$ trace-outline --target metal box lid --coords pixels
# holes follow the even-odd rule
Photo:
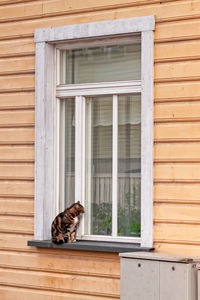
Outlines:
[[[187,263],[200,263],[200,257],[181,256],[175,255],[165,254],[161,253],[147,252],[131,252],[127,253],[119,253],[120,257],[125,258],[140,259],[149,260],[164,261],[168,262]]]

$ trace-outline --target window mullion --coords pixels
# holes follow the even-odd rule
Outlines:
[[[82,97],[82,129],[81,133],[82,139],[82,147],[81,152],[82,152],[81,156],[82,176],[82,194],[80,200],[83,206],[85,206],[85,186],[86,178],[85,180],[86,172],[85,173],[86,166],[86,153],[85,155],[86,147],[85,143],[86,139],[86,125],[85,127],[86,121],[85,123],[86,115],[86,98],[84,97]],[[77,235],[82,236],[84,235],[84,231],[85,225],[84,226],[85,220],[84,216],[82,219],[82,221],[78,229]]]
[[[81,201],[82,197],[82,171],[83,147],[82,124],[83,126],[83,101],[82,96],[77,96],[75,99],[75,201]]]
[[[117,221],[117,211],[118,193],[118,189],[117,185],[118,177],[118,97],[117,95],[113,95],[113,151],[112,149],[113,155],[112,174],[112,236],[115,237],[117,236],[117,226],[118,228]]]
[[[77,96],[75,99],[75,202],[80,201],[84,206],[85,184],[85,98],[81,96]],[[77,235],[78,239],[79,238],[83,235],[84,224],[84,220],[82,220],[81,225],[78,230]]]
[[[91,233],[91,203],[92,199],[91,195],[92,185],[92,173],[91,175],[92,167],[92,159],[91,161],[92,155],[92,135],[93,137],[92,128],[92,102],[90,98],[87,98],[85,106],[87,107],[87,125],[85,131],[86,129],[87,133],[85,133],[85,141],[87,149],[86,153],[85,154],[85,159],[87,166],[88,167],[85,167],[86,172],[85,172],[87,180],[87,186],[86,190],[87,190],[86,196],[87,200],[87,230],[86,230],[90,235]]]
[[[65,204],[65,101],[60,100],[59,105],[60,103],[60,111],[59,118],[60,118],[58,126],[59,134],[59,143],[60,147],[59,152],[59,179],[60,177],[59,184],[59,210],[63,211],[65,207],[64,208]]]

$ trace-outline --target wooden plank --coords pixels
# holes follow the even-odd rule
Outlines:
[[[92,257],[84,257],[83,253],[78,256],[69,255],[66,251],[64,255],[56,255],[56,251],[53,255],[48,254],[34,253],[21,253],[20,257],[19,254],[15,252],[0,251],[0,267],[15,268],[42,271],[55,272],[68,274],[72,274],[87,275],[112,278],[120,278],[120,262],[115,260],[98,258]]]
[[[154,238],[155,242],[164,240],[169,241],[173,241],[178,243],[191,242],[200,242],[200,225],[194,224],[165,224],[159,223],[154,225]]]
[[[112,1],[108,1],[104,0],[100,2],[98,1],[93,1],[91,4],[91,2],[87,0],[83,2],[81,1],[80,0],[77,4],[73,1],[65,2],[62,0],[55,0],[48,3],[44,3],[44,14],[54,14],[62,12],[60,11],[65,11],[67,14],[67,11],[73,12],[71,11],[86,10],[95,10],[95,8],[99,8],[102,9],[107,8],[110,6],[116,7],[118,5],[123,6],[123,3],[119,0]],[[137,3],[134,1],[129,0],[125,2],[127,3],[126,4],[130,3],[133,5]],[[141,2],[141,0],[140,0],[136,2]]]
[[[34,161],[34,147],[32,146],[5,146],[1,145],[0,148],[0,161],[22,161]]]
[[[167,81],[182,80],[186,79],[186,80],[190,79],[191,80],[199,77],[200,75],[200,61],[198,60],[192,61],[194,60],[189,60],[191,61],[179,62],[161,63],[157,63],[155,66],[155,80],[158,81]]]
[[[33,197],[34,195],[34,183],[30,181],[23,181],[25,182],[19,181],[15,181],[1,180],[0,183],[0,196],[15,197],[19,198],[20,197]]]
[[[42,15],[43,11],[43,3],[38,1],[29,3],[23,3],[7,6],[1,6],[0,9],[0,13],[1,17],[0,20],[5,19],[3,20],[7,19],[7,20],[15,18],[24,17],[24,18],[27,16],[34,18],[36,16]]]
[[[34,90],[34,76],[32,75],[9,75],[11,76],[0,77],[0,92],[8,91],[12,91],[12,89],[21,89],[22,92],[25,88],[26,89]]]
[[[9,74],[15,73],[30,72],[34,72],[35,65],[35,61],[34,57],[26,56],[28,57],[24,57],[4,58],[0,58],[0,74],[4,75]]]
[[[25,300],[29,299],[34,300],[47,300],[51,299],[56,300],[69,300],[73,299],[74,300],[106,300],[109,298],[100,296],[92,295],[82,295],[73,293],[64,293],[57,291],[58,292],[44,290],[34,289],[28,289],[24,287],[18,287],[20,288],[8,286],[0,286],[0,293],[3,298],[1,299],[11,300],[15,299],[16,300]],[[117,300],[120,298],[118,297],[112,297],[112,300]]]
[[[200,97],[199,82],[197,81],[189,81],[191,82],[187,82],[163,83],[155,84],[155,90],[154,98],[155,96],[155,101],[172,100],[170,101],[179,100],[185,100],[198,99],[199,101]]]
[[[200,25],[200,21],[198,20],[183,20],[178,22],[162,23],[157,26],[157,30],[155,32],[155,41],[158,42],[165,41],[186,40],[191,39],[195,39],[199,37],[199,33],[198,29]]]
[[[24,178],[25,180],[32,179],[33,181],[34,177],[34,167],[33,163],[11,163],[0,163],[0,179],[5,179],[3,178],[10,179],[8,178],[15,179],[19,179]]]
[[[200,101],[186,101],[188,102],[184,102],[176,103],[178,102],[172,103],[156,103],[154,107],[154,118],[156,121],[168,119],[183,119],[187,120],[195,118],[200,118]]]
[[[10,250],[19,251],[32,251],[31,247],[28,247],[27,245],[27,241],[33,239],[33,236],[24,234],[8,233],[1,233],[0,231],[0,249]]]
[[[34,142],[34,129],[32,128],[0,128],[0,144],[4,143],[5,144],[21,144],[19,143],[29,144]]]
[[[0,232],[10,232],[14,233],[16,232],[24,234],[33,234],[34,230],[34,226],[33,217],[12,216],[2,216],[1,214],[0,219]]]
[[[3,215],[33,215],[34,211],[34,201],[31,199],[14,199],[10,198],[6,199],[7,198],[1,198],[0,201],[0,214]]]
[[[1,93],[0,96],[0,109],[6,109],[23,108],[34,108],[35,100],[35,96],[33,92],[21,92],[17,93]]]
[[[74,251],[75,250],[61,249],[54,249],[46,248],[28,247],[32,249],[32,250],[36,250],[34,252],[47,255],[47,254],[59,256],[57,255],[67,255],[71,257],[83,257],[94,258],[110,260],[110,259],[115,261],[119,262],[120,259],[118,253],[106,252],[85,251],[78,250]]]
[[[192,200],[200,200],[200,185],[197,183],[184,183],[164,183],[166,184],[161,183],[157,183],[155,184],[154,185],[154,199],[163,200],[167,199],[170,200],[185,200],[189,203],[191,199]]]
[[[34,126],[34,111],[32,110],[14,110],[10,111],[6,110],[7,111],[0,111],[0,127],[12,126]]]
[[[0,0],[0,5],[6,5],[10,4],[8,5],[14,4],[14,5],[18,3],[27,2],[38,1],[40,0]]]
[[[114,297],[119,296],[120,292],[120,283],[119,279],[100,278],[98,277],[82,276],[76,275],[76,276],[65,274],[61,274],[42,272],[37,272],[25,270],[18,270],[0,269],[0,280],[1,284],[5,285],[12,285],[24,287],[49,289],[51,290],[67,292],[74,292],[82,294],[93,294],[98,296],[102,295],[103,296]]]
[[[22,39],[16,39],[5,41],[0,41],[0,57],[10,57],[28,55],[33,55],[35,50],[35,46],[34,42],[32,38],[26,38]]]
[[[6,5],[10,4],[8,5],[13,5],[13,4],[15,5],[19,3],[31,2],[40,1],[42,0],[0,0],[0,5]],[[136,4],[138,2],[142,2],[142,3],[145,1],[141,0],[137,0]],[[156,1],[158,0],[153,0],[153,2]],[[171,1],[173,0],[169,0],[167,1]]]
[[[181,41],[177,42],[161,43],[155,44],[155,57],[154,55],[155,60],[160,62],[165,61],[171,60],[173,61],[184,60],[195,59],[199,59],[200,55],[200,41],[197,40],[193,41],[188,40],[190,41]]]
[[[182,204],[169,204],[163,203],[165,204],[155,204],[154,207],[154,219],[158,222],[160,221],[168,223],[169,222],[174,222],[178,223],[182,222],[183,223],[187,223],[200,224],[200,218],[199,220],[200,210],[200,205]]]
[[[196,180],[200,180],[200,163],[156,163],[154,167],[154,180],[164,179],[177,180],[181,179]]]
[[[200,139],[200,122],[195,122],[181,123],[176,123],[170,124],[172,123],[155,124],[154,127],[154,132],[155,136],[154,136],[156,140],[169,139],[173,139],[177,140],[182,139]]]
[[[154,247],[155,245],[156,252],[162,253],[175,254],[190,256],[198,256],[199,258],[200,249],[200,245],[188,243],[189,244],[181,243],[179,244],[166,242],[164,243],[155,242]]]
[[[184,160],[198,160],[200,159],[199,155],[200,151],[200,143],[163,143],[165,144],[160,143],[154,145],[154,158],[157,160]]]

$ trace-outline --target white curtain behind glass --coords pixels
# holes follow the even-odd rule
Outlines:
[[[118,107],[119,112],[118,121],[118,125],[122,127],[120,133],[124,130],[124,134],[118,135],[121,142],[119,149],[119,153],[120,157],[126,156],[123,149],[129,148],[129,145],[134,138],[134,147],[130,148],[133,150],[130,152],[131,157],[140,157],[141,153],[140,145],[141,115],[141,95],[121,95]],[[96,148],[95,154],[100,158],[107,157],[109,151],[107,147],[109,143],[111,135],[112,119],[110,115],[110,103],[108,100],[111,98],[108,96],[95,97],[97,100],[93,112],[94,116],[93,121],[93,128],[98,127],[98,138],[104,146],[104,152],[101,148],[101,152],[98,151],[98,145],[96,144],[92,145]],[[125,133],[128,129],[131,139],[124,139]],[[75,126],[75,116],[74,114],[71,120],[73,126]],[[128,128],[120,125],[134,125]],[[123,148],[124,142],[126,144]],[[128,106],[126,105],[128,100]],[[67,123],[66,126],[70,126]],[[69,118],[66,119],[69,120]]]

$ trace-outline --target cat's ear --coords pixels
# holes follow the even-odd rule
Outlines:
[[[77,201],[77,204],[80,204],[80,201]]]

